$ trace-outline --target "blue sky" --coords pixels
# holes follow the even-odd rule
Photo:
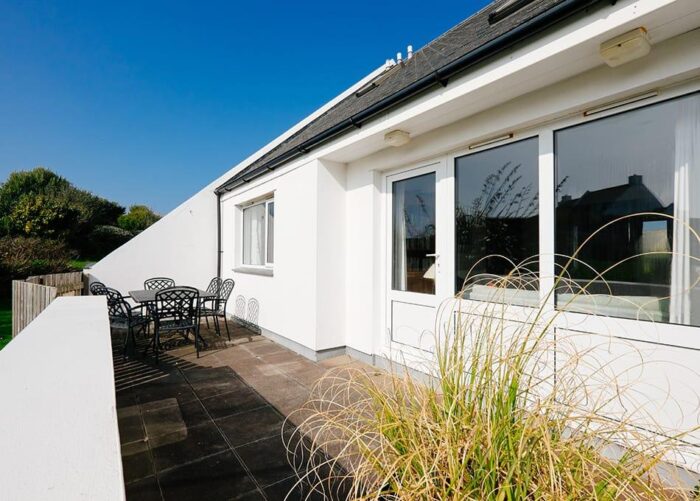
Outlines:
[[[81,187],[125,205],[144,202],[163,214],[401,50],[410,43],[417,49],[489,2],[485,0],[444,0],[436,4],[393,0],[241,2],[159,2],[0,1],[0,182],[11,172],[45,165]]]

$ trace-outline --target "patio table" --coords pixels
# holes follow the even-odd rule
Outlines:
[[[129,294],[135,302],[146,305],[150,303],[154,303],[156,299],[156,293],[157,293],[164,289],[154,289],[150,290],[139,290],[129,291]],[[216,293],[198,289],[199,297],[200,306],[203,301],[216,299],[218,297]],[[198,333],[196,334],[204,345],[207,346],[205,341]],[[129,351],[133,351],[133,346],[129,347]]]
[[[148,303],[155,302],[155,298],[156,294],[160,290],[154,289],[152,290],[139,290],[129,291],[129,294],[134,301],[138,303]],[[197,289],[199,293],[200,302],[204,300],[216,299],[216,293],[210,292],[205,291],[200,289]]]

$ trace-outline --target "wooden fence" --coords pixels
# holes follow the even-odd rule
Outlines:
[[[82,295],[84,284],[83,276],[81,272],[66,273],[45,275],[28,277],[25,281],[17,280],[12,281],[12,336],[15,337],[57,297],[62,296],[77,296]]]

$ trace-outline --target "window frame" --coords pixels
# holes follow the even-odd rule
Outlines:
[[[538,215],[538,239],[537,243],[539,259],[538,265],[539,269],[538,278],[540,298],[542,295],[542,284],[543,276],[547,270],[542,260],[542,240],[541,236],[543,232],[542,215],[542,173],[541,162],[543,137],[551,133],[549,129],[545,130],[541,127],[535,127],[520,134],[515,134],[504,140],[471,148],[467,147],[453,152],[449,155],[448,162],[450,170],[449,175],[452,182],[451,197],[449,201],[451,210],[451,225],[450,246],[452,254],[452,268],[451,272],[453,285],[453,294],[459,292],[454,284],[457,271],[456,232],[456,219],[455,215],[457,199],[457,160],[461,158],[534,139],[537,143],[537,185],[539,198]],[[460,298],[461,301],[490,304],[496,304],[486,300],[469,298]],[[516,308],[533,308],[532,306],[522,305],[512,305]],[[495,137],[498,133],[488,135]]]
[[[244,268],[248,268],[266,270],[271,270],[274,266],[274,226],[273,229],[273,238],[272,242],[273,254],[273,261],[268,261],[268,231],[269,205],[275,203],[274,196],[267,196],[239,206],[241,226],[240,231],[241,241],[240,266]],[[263,251],[264,255],[262,264],[255,264],[245,263],[245,248],[246,244],[245,233],[245,211],[257,206],[264,206],[264,226],[262,234],[264,235]]]
[[[618,116],[692,96],[700,96],[700,89],[693,89],[678,89],[674,92],[658,93],[650,98],[615,107],[590,115],[585,115],[571,119],[555,121],[547,131],[550,137],[553,167],[551,175],[553,184],[556,188],[559,178],[559,169],[556,142],[556,133]],[[558,306],[557,295],[552,292],[549,305],[559,314],[564,314],[568,318],[605,318],[623,324],[630,322],[646,324],[653,326],[660,326],[664,329],[675,327],[681,329],[700,329],[700,326],[689,325],[643,318],[632,318],[600,313],[594,314],[562,309]],[[547,237],[551,240],[552,250],[556,254],[557,250],[556,246],[557,238],[557,207],[556,194],[552,193],[553,204],[550,206],[552,226]],[[556,278],[556,269],[553,265],[548,271],[552,276]]]
[[[681,346],[691,346],[700,350],[700,336],[696,342],[689,343],[687,339],[688,333],[697,332],[700,327],[677,324],[643,321],[621,317],[599,316],[584,313],[555,309],[554,294],[549,293],[555,282],[556,208],[555,192],[556,184],[556,156],[554,141],[556,131],[584,124],[675,99],[700,93],[700,82],[694,81],[662,88],[650,86],[647,91],[655,90],[657,94],[644,99],[603,110],[587,116],[584,111],[595,106],[596,102],[580,107],[573,113],[563,113],[558,117],[536,120],[522,128],[513,127],[488,129],[481,129],[478,136],[465,137],[461,147],[443,153],[447,163],[447,181],[450,187],[447,207],[454,215],[455,203],[455,158],[483,151],[533,137],[539,137],[539,154],[538,165],[540,208],[539,240],[540,266],[539,284],[541,306],[548,312],[556,312],[557,318],[552,328],[581,329],[585,323],[585,332],[605,333],[609,335],[611,322],[618,327],[638,334],[626,333],[628,337],[646,341],[651,339],[658,340],[660,328],[668,342]],[[448,229],[449,239],[445,244],[447,252],[454,253],[443,263],[450,268],[442,272],[452,277],[455,272],[456,252],[454,239],[455,219],[452,215]],[[512,305],[509,315],[515,318],[527,318],[535,307]],[[471,311],[475,306],[478,311],[492,303],[461,297],[458,301]],[[511,132],[512,137],[493,143],[470,148],[468,144],[492,137],[497,137]],[[623,101],[626,96],[616,95],[601,100],[605,102]]]

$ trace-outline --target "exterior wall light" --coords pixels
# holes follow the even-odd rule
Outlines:
[[[408,132],[400,130],[394,130],[385,134],[384,141],[389,145],[395,147],[399,147],[409,143],[410,141],[410,135]]]
[[[639,27],[600,44],[600,54],[604,62],[611,67],[616,67],[636,59],[646,56],[651,51],[651,45],[648,36],[647,30],[643,27]]]

